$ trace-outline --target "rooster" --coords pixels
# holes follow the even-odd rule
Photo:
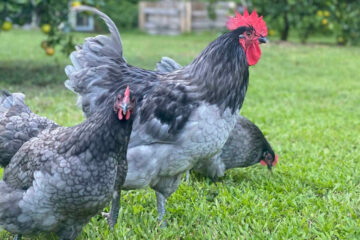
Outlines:
[[[10,232],[17,234],[16,239],[20,239],[22,235],[32,235],[44,232],[54,232],[62,239],[70,240],[75,239],[92,216],[101,211],[112,198],[113,202],[113,211],[118,211],[119,191],[126,177],[127,167],[126,154],[134,119],[135,107],[135,101],[127,87],[123,96],[114,93],[116,97],[107,99],[103,105],[86,120],[82,123],[73,127],[49,127],[23,144],[10,161],[4,171],[3,179],[0,183],[0,225]],[[9,93],[2,95],[0,109],[2,118],[12,118],[11,111],[16,112],[21,105],[21,98],[14,101],[14,96]],[[15,117],[24,118],[25,122],[29,120],[29,115],[21,114]],[[8,134],[15,133],[8,129]],[[53,126],[51,122],[49,126]]]
[[[65,82],[65,86],[79,95],[78,101],[86,117],[90,116],[120,89],[131,83],[137,98],[137,113],[134,122],[134,130],[131,135],[127,157],[128,161],[128,172],[123,189],[137,189],[149,186],[156,191],[158,215],[158,219],[162,222],[165,211],[166,199],[178,188],[182,174],[193,167],[198,163],[215,155],[222,149],[236,123],[239,110],[243,103],[247,89],[249,74],[249,66],[257,63],[261,55],[259,44],[266,42],[267,29],[264,21],[254,10],[250,16],[246,10],[243,16],[238,13],[226,23],[230,31],[224,34],[208,45],[192,63],[176,71],[168,73],[146,70],[127,64],[123,56],[123,50],[120,35],[114,23],[107,15],[93,8],[83,6],[75,8],[78,11],[90,11],[100,16],[106,23],[111,33],[110,37],[100,36],[89,38],[70,55],[72,65],[66,67],[65,71],[69,79]]]
[[[224,176],[225,171],[232,168],[239,168],[251,166],[260,162],[262,166],[267,166],[269,170],[278,163],[278,155],[276,155],[261,130],[253,123],[244,117],[239,115],[235,126],[221,151],[213,157],[201,162],[194,166],[193,170],[206,176],[214,180],[220,177]],[[168,57],[163,57],[160,62],[157,63],[156,70],[165,73],[174,71],[182,68],[182,66],[172,59]],[[189,181],[189,170],[186,173],[186,181]]]

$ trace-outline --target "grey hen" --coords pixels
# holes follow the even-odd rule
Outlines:
[[[166,199],[178,188],[182,174],[195,166],[198,162],[216,155],[221,149],[227,140],[237,120],[237,114],[243,103],[248,85],[249,64],[255,64],[260,57],[259,42],[264,42],[264,31],[258,32],[257,26],[266,26],[261,17],[253,16],[240,26],[230,23],[232,31],[224,34],[209,44],[195,60],[187,66],[176,71],[167,74],[138,68],[127,64],[124,58],[121,40],[118,30],[110,18],[103,13],[95,9],[83,6],[76,9],[82,11],[90,11],[100,16],[106,23],[111,33],[110,37],[102,36],[87,38],[84,44],[71,54],[72,66],[68,66],[65,70],[69,80],[64,84],[79,95],[78,101],[86,117],[90,117],[96,109],[100,107],[107,98],[112,97],[115,92],[130,83],[136,93],[142,94],[137,97],[137,114],[134,123],[134,130],[131,135],[127,157],[129,166],[128,172],[124,185],[124,189],[137,189],[149,186],[156,191],[159,220],[163,219]]]
[[[277,164],[278,157],[274,152],[270,145],[258,127],[247,119],[239,115],[236,124],[227,141],[220,152],[213,157],[205,161],[200,162],[192,168],[195,171],[213,179],[224,176],[226,170],[234,168],[241,168],[251,166],[258,163],[268,166],[269,171],[270,169]]]
[[[133,123],[134,100],[131,100],[129,89],[127,89],[124,96],[119,95],[115,98],[109,98],[99,110],[81,124],[73,127],[61,127],[45,129],[37,136],[24,143],[11,160],[5,169],[3,179],[0,183],[0,225],[10,232],[21,235],[32,235],[44,232],[53,232],[63,239],[71,240],[76,238],[90,218],[103,209],[113,196],[114,201],[119,199],[118,191],[125,180],[127,168],[126,154]],[[114,202],[115,210],[119,209],[115,205],[119,203]]]
[[[239,115],[234,128],[231,132],[229,137],[220,152],[213,157],[201,162],[197,163],[193,168],[194,171],[202,174],[213,179],[224,176],[225,171],[232,168],[239,168],[251,166],[259,162],[263,165],[266,165],[270,169],[277,164],[278,158],[262,132],[256,125],[244,117]],[[157,63],[156,70],[166,73],[167,72],[171,72],[182,68],[182,66],[172,59],[167,57],[163,57],[160,62]],[[186,179],[188,180],[189,174],[187,171]]]

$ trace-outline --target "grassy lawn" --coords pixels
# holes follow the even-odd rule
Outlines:
[[[127,192],[123,194],[120,218],[114,233],[110,231],[105,220],[97,216],[87,225],[79,239],[205,239],[360,239],[360,111],[359,48],[312,44],[308,45],[272,43],[262,47],[262,58],[256,66],[251,68],[250,83],[242,114],[257,124],[265,134],[280,158],[278,165],[271,174],[263,167],[259,165],[244,169],[231,170],[215,185],[205,178],[192,174],[190,183],[183,183],[175,194],[168,200],[166,217],[168,224],[167,229],[159,229],[157,221],[155,193],[149,189]],[[60,53],[53,57],[47,57],[39,46],[44,35],[36,32],[14,31],[0,34],[0,88],[24,92],[27,96],[27,102],[34,111],[67,126],[82,122],[82,113],[75,105],[75,96],[62,85],[66,77],[62,70],[69,60]],[[188,64],[216,35],[211,33],[173,37],[153,36],[130,32],[122,34],[125,56],[130,64],[152,69],[161,56],[172,56],[182,64]],[[11,239],[11,235],[3,231],[0,235],[0,239]],[[79,43],[87,35],[78,34]]]

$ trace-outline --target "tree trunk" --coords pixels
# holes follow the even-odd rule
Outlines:
[[[31,0],[32,18],[31,16],[31,28],[33,29],[37,28],[38,20],[38,19],[35,9],[35,0]]]
[[[284,0],[285,8],[284,7],[283,17],[284,23],[284,27],[281,34],[281,40],[286,41],[287,41],[289,33],[290,28],[288,16],[288,4],[287,0]]]

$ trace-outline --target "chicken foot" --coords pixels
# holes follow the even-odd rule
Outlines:
[[[111,204],[110,212],[109,213],[103,212],[101,214],[107,221],[111,229],[112,230],[113,230],[117,222],[118,217],[120,208],[121,190],[115,190],[112,197]]]

